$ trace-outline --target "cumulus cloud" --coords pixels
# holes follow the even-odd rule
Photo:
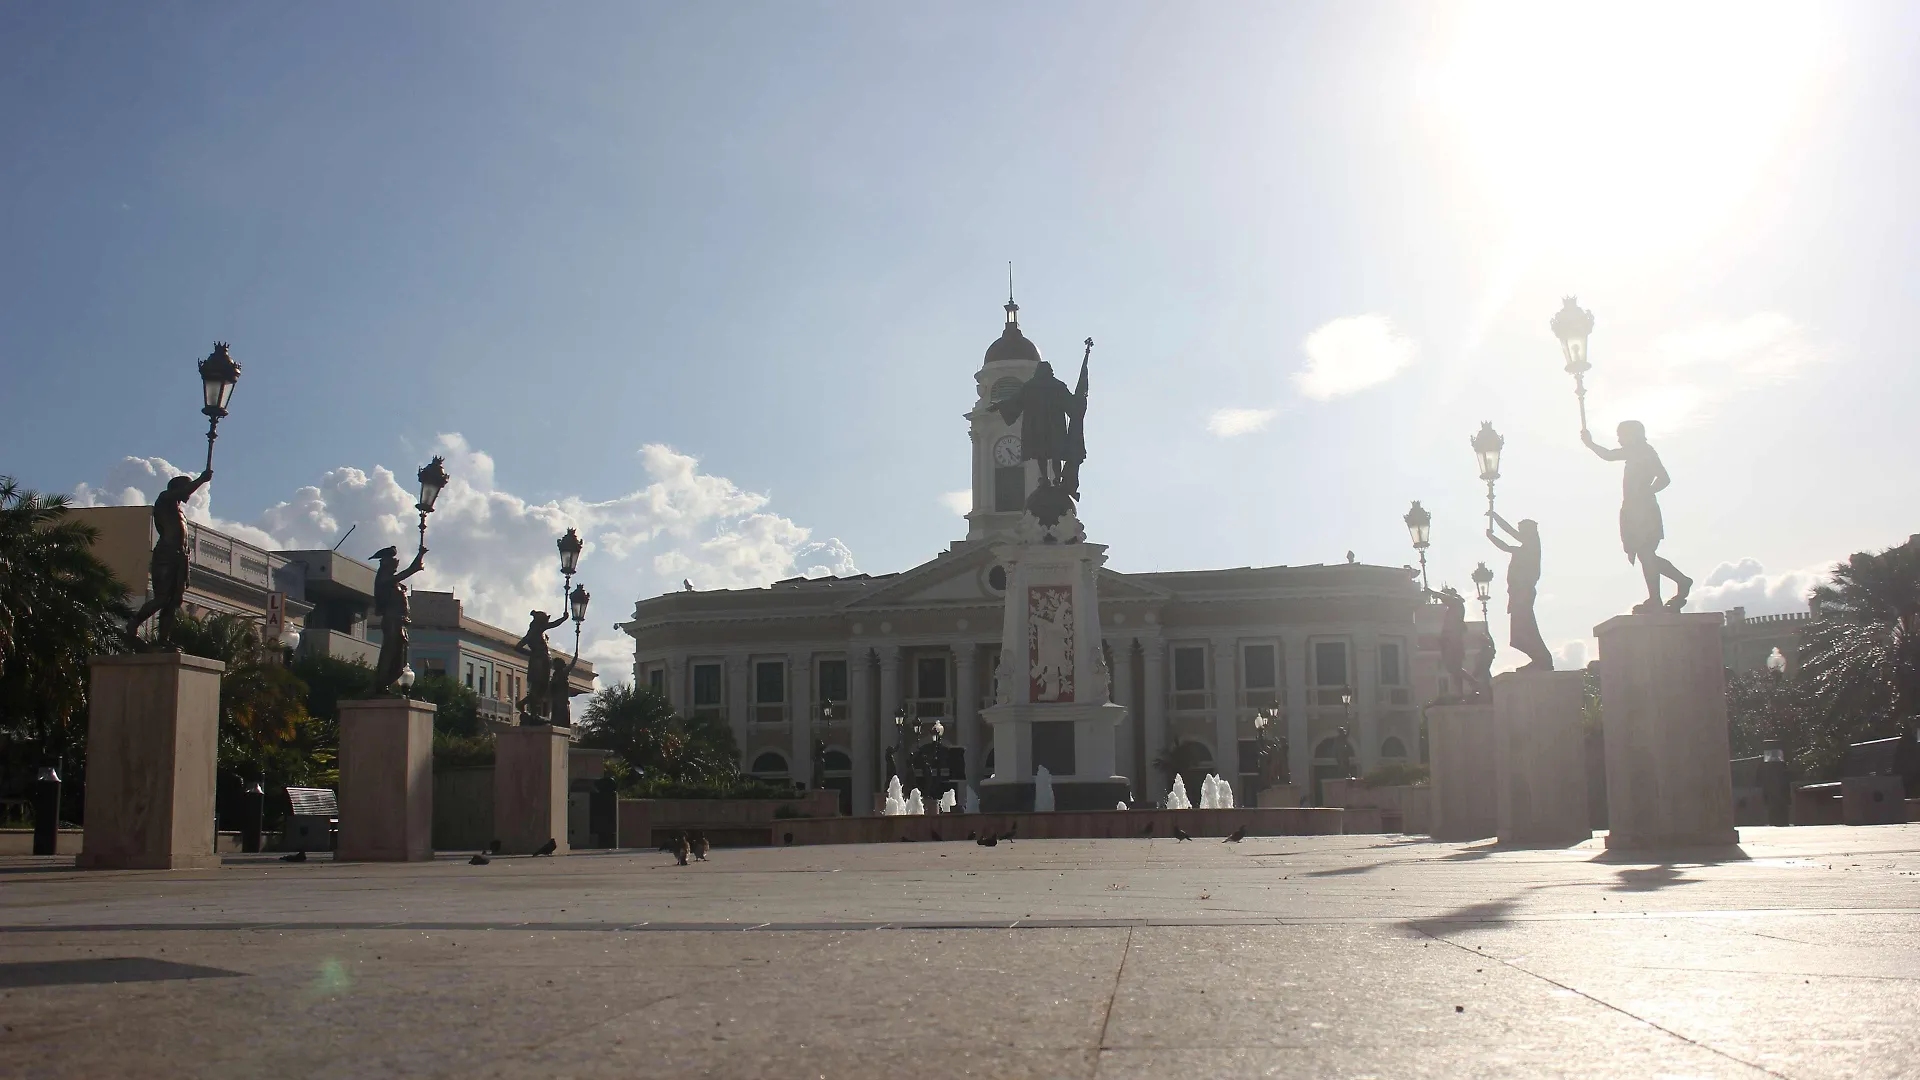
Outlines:
[[[939,498],[941,505],[956,515],[964,516],[972,509],[972,492],[964,489],[943,493]]]
[[[1749,616],[1807,611],[1807,598],[1813,587],[1825,581],[1838,560],[1771,575],[1757,559],[1744,558],[1739,561],[1719,564],[1692,592],[1689,606],[1700,611],[1725,611],[1737,606],[1744,607]]]
[[[1584,669],[1588,662],[1589,656],[1588,642],[1584,639],[1576,639],[1563,644],[1556,654],[1555,665],[1558,670],[1577,670]]]
[[[1222,438],[1230,438],[1263,430],[1277,414],[1277,409],[1233,408],[1224,408],[1213,412],[1207,423],[1208,432]]]
[[[429,522],[427,569],[411,582],[421,589],[453,591],[473,616],[509,629],[524,623],[529,610],[563,611],[554,538],[574,526],[586,543],[578,578],[595,597],[582,652],[621,679],[632,650],[612,623],[628,614],[633,599],[676,589],[685,578],[700,588],[752,588],[786,577],[858,574],[852,554],[839,539],[814,540],[810,530],[766,509],[768,498],[701,470],[697,459],[655,443],[637,454],[646,483],[628,494],[600,501],[570,496],[538,504],[496,486],[492,457],[453,433],[439,436],[433,451],[446,457],[451,480]],[[264,548],[331,548],[350,527],[355,529],[342,552],[360,559],[389,544],[410,552],[418,537],[414,485],[383,465],[366,469],[341,465],[244,523],[213,516],[210,485],[188,504],[189,517]],[[74,494],[80,505],[145,504],[178,469],[159,458],[127,458],[96,485],[81,484]]]
[[[1702,322],[1659,337],[1641,354],[1623,356],[1619,362],[1621,385],[1634,388],[1620,401],[1620,415],[1640,419],[1654,435],[1683,429],[1711,417],[1720,403],[1744,389],[1784,382],[1825,359],[1825,350],[1811,339],[1805,327],[1784,314],[1769,312],[1732,320]]]
[[[1296,386],[1306,397],[1323,401],[1385,383],[1414,362],[1419,354],[1416,341],[1397,330],[1383,313],[1336,318],[1308,334],[1302,344],[1306,357],[1305,367],[1293,376]]]

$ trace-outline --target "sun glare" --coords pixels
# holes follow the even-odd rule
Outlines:
[[[1433,112],[1449,153],[1521,247],[1575,245],[1587,259],[1631,249],[1637,258],[1687,244],[1738,220],[1744,197],[1778,155],[1788,152],[1831,49],[1820,4],[1540,4],[1480,5],[1463,10],[1419,83],[1422,102]]]

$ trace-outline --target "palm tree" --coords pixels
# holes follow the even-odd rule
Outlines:
[[[89,656],[119,652],[125,649],[126,588],[91,551],[98,531],[68,516],[68,500],[62,496],[45,496],[18,486],[14,478],[0,476],[0,733],[44,757],[59,759],[78,755],[84,745]]]
[[[1817,615],[1802,645],[1803,673],[1833,719],[1892,731],[1856,731],[1852,734],[1889,734],[1920,722],[1920,535],[1905,543],[1876,554],[1860,553],[1835,567],[1830,581],[1815,588],[1812,600]]]
[[[594,695],[579,724],[579,742],[582,746],[616,751],[628,766],[647,781],[725,788],[738,780],[738,755],[729,726],[717,718],[701,715],[689,718],[677,715],[664,695],[652,689],[617,683]]]
[[[1165,780],[1165,787],[1170,789],[1175,776],[1180,777],[1190,789],[1196,786],[1207,764],[1211,762],[1211,755],[1204,746],[1196,742],[1182,740],[1162,751],[1153,761],[1153,767],[1161,772]]]

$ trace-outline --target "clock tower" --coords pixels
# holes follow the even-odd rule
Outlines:
[[[972,496],[967,541],[1007,539],[1024,511],[1026,500],[1037,480],[1038,463],[1022,461],[1018,424],[1007,424],[991,406],[1013,394],[1031,377],[1042,358],[1037,347],[1023,335],[1018,322],[1018,307],[1010,293],[1002,335],[987,348],[981,369],[976,373],[976,402],[965,416],[969,423],[972,454]]]

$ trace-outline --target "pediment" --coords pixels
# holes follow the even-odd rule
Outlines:
[[[995,562],[991,546],[982,544],[960,552],[941,556],[903,573],[885,587],[846,604],[845,611],[986,604],[1000,605],[1004,596],[988,587],[987,576]],[[1161,602],[1171,599],[1171,594],[1161,588],[1102,567],[1098,572],[1097,586],[1102,602]]]

